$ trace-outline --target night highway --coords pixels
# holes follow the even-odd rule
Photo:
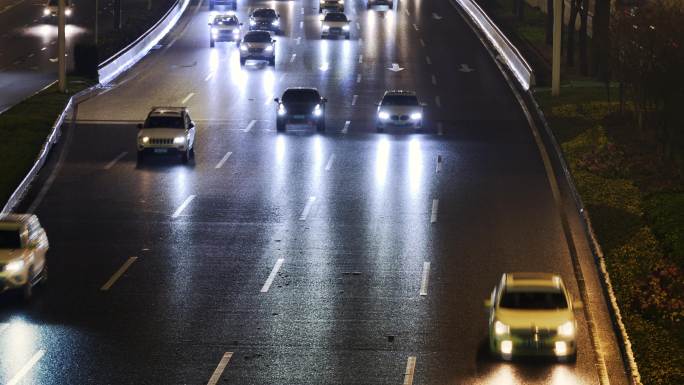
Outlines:
[[[449,1],[403,0],[392,9],[368,9],[362,0],[347,2],[351,39],[322,40],[317,0],[238,2],[237,17],[246,24],[251,9],[273,6],[280,15],[282,34],[276,36],[276,66],[249,63],[241,67],[236,43],[220,42],[210,49],[207,2],[193,3],[169,36],[141,62],[93,98],[79,105],[76,126],[69,127],[20,211],[35,211],[50,238],[50,282],[25,303],[11,296],[0,296],[0,384],[577,384],[628,384],[587,245],[576,216],[568,208],[569,222],[592,302],[576,313],[578,354],[576,363],[532,360],[505,362],[489,357],[487,313],[483,303],[504,272],[545,271],[562,275],[573,297],[580,298],[575,272],[545,165],[527,118],[507,80],[478,37]],[[153,106],[187,106],[197,126],[195,157],[186,165],[174,157],[157,156],[136,162],[136,128]],[[287,87],[316,87],[327,100],[326,132],[298,125],[276,133],[276,102]],[[390,129],[376,133],[377,104],[385,90],[414,90],[424,105],[424,130]],[[585,313],[592,312],[597,340],[592,342]]]

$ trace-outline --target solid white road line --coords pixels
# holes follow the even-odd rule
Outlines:
[[[195,199],[196,195],[191,195],[186,198],[186,199],[175,211],[172,215],[172,218],[176,218],[180,216],[180,215],[187,206]]]
[[[211,79],[212,79],[215,74],[214,72],[210,72],[205,78],[204,80],[205,82],[210,80]]]
[[[316,199],[316,197],[315,196],[311,196],[308,200],[306,205],[299,219],[301,221],[307,220],[306,219],[310,212]]]
[[[31,358],[5,385],[15,385],[20,383],[25,375],[30,371],[33,367],[45,354],[45,350],[41,349],[34,354]]]
[[[243,132],[250,132],[253,127],[256,123],[256,120],[251,120],[248,124],[244,130],[243,128]]]
[[[437,83],[436,76],[434,75],[431,76],[432,83],[433,85],[437,85]]]
[[[116,163],[128,154],[129,153],[125,151],[121,153],[111,161],[104,166],[104,169],[107,170],[111,169]]]
[[[225,163],[232,154],[232,152],[227,152],[221,160],[216,164],[215,169],[220,169]]]
[[[125,272],[137,259],[137,257],[130,257],[112,276],[100,289],[102,291],[108,291],[115,283]]]
[[[431,58],[428,56],[426,56],[426,62],[429,66],[430,65],[432,64]]]
[[[425,47],[426,45],[423,39],[421,38],[420,37],[419,41],[422,47]]]
[[[403,385],[413,385],[414,373],[415,375],[416,357],[414,356],[409,356],[407,360],[406,371],[405,369],[404,380]]]
[[[362,77],[362,76],[363,75],[359,74],[358,73],[356,81],[357,83],[361,83]]]
[[[295,54],[297,53],[293,53],[291,56],[290,63],[293,63],[297,55]]]
[[[344,134],[347,134],[348,132],[348,130],[350,125],[350,121],[345,121],[345,123],[341,132]]]
[[[358,59],[358,63],[360,64],[363,63],[363,55],[359,55]]]
[[[188,102],[195,94],[191,92],[191,93],[188,94],[181,102],[181,104],[184,104]]]
[[[442,167],[442,156],[440,155],[438,155],[437,160],[435,172],[438,173],[441,171]]]
[[[435,223],[437,222],[438,210],[439,200],[437,199],[433,199],[432,205],[431,216],[431,220],[430,218],[431,223]]]
[[[218,365],[215,369],[207,384],[208,385],[216,385],[224,371],[230,360],[232,356],[233,352],[226,352],[222,357]]]
[[[331,168],[333,164],[335,157],[335,156],[336,155],[332,154],[327,162],[325,167],[325,171],[330,171]],[[1,333],[1,329],[2,330],[0,326],[0,331]]]
[[[358,95],[353,95],[351,105],[354,106],[355,106],[358,98]]]
[[[427,296],[427,292],[429,276],[430,268],[430,262],[425,261],[423,264],[422,279],[421,278],[420,295],[423,296]]]
[[[440,107],[441,109],[441,100],[439,96],[436,96],[435,99],[435,105],[436,103],[437,107]]]
[[[441,136],[443,135],[443,125],[440,121],[437,125],[438,129],[438,135]]]
[[[283,258],[279,258],[273,268],[266,281],[262,287],[260,291],[262,293],[266,293],[269,289],[273,282],[278,272],[284,261],[284,259]]]

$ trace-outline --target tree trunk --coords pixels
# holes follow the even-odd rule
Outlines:
[[[571,0],[570,7],[570,16],[569,21],[567,27],[566,63],[570,67],[574,67],[575,47],[575,28],[577,19],[578,9],[577,4],[577,0]]]
[[[518,0],[518,14],[517,12],[518,18],[521,21],[525,20],[524,19],[524,13],[526,2],[525,0]]]
[[[580,73],[585,76],[588,75],[589,69],[588,57],[587,52],[588,28],[588,16],[589,0],[582,0],[580,6],[580,19],[579,42]]]
[[[610,22],[610,0],[596,0],[593,21],[592,55],[593,61],[592,60],[591,74],[598,77],[599,79],[606,80],[610,75],[609,63],[610,57],[610,38],[609,34]]]
[[[547,7],[545,35],[546,39],[546,45],[552,45],[553,41],[553,0],[547,0]]]

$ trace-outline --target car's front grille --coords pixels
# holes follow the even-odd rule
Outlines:
[[[392,114],[391,119],[396,121],[397,120],[405,121],[409,119],[409,116],[407,115],[393,115]]]
[[[151,144],[171,144],[173,143],[173,139],[167,138],[151,138],[149,142]]]
[[[329,31],[331,33],[336,33],[338,34],[342,32],[342,29],[338,27],[332,27],[334,28],[330,28]]]
[[[263,49],[261,48],[250,48],[249,51],[251,53],[262,53],[263,51]]]
[[[534,340],[536,335],[537,339],[541,340],[549,338],[556,336],[557,332],[556,330],[548,329],[536,329],[529,328],[525,329],[515,329],[510,332],[520,338],[526,340]]]

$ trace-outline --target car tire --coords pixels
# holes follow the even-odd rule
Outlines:
[[[317,123],[316,128],[318,132],[324,132],[326,128],[325,120],[323,119]]]
[[[345,35],[345,39],[348,40],[350,39],[350,34],[349,33]]]
[[[213,48],[215,46],[215,42],[212,38],[210,41],[210,48]]]
[[[270,59],[269,60],[269,65],[271,66],[275,66],[275,57],[274,57]]]
[[[187,164],[189,160],[189,150],[187,150],[181,154],[181,161],[183,164]]]
[[[144,152],[142,151],[138,151],[137,154],[137,161],[138,163],[142,163],[144,160]]]
[[[195,154],[194,147],[192,147],[189,151],[189,155],[191,159],[194,159],[195,158]]]
[[[376,131],[379,133],[380,133],[384,132],[384,128],[381,126],[377,125],[376,127]]]
[[[390,10],[394,9],[394,4],[390,4],[389,7]]]
[[[367,3],[367,8],[369,11],[372,7],[373,6],[369,3]]]
[[[286,130],[286,126],[285,122],[281,121],[282,120],[277,120],[276,124],[276,128],[278,132],[283,132]]]
[[[322,8],[319,8],[319,14],[322,14],[323,12]]]
[[[25,301],[27,301],[32,297],[33,293],[33,269],[29,268],[27,281],[26,283],[22,288],[21,293],[22,291],[22,296]]]
[[[243,66],[245,65],[246,61],[246,59],[242,59],[241,57],[240,61],[240,65]]]

